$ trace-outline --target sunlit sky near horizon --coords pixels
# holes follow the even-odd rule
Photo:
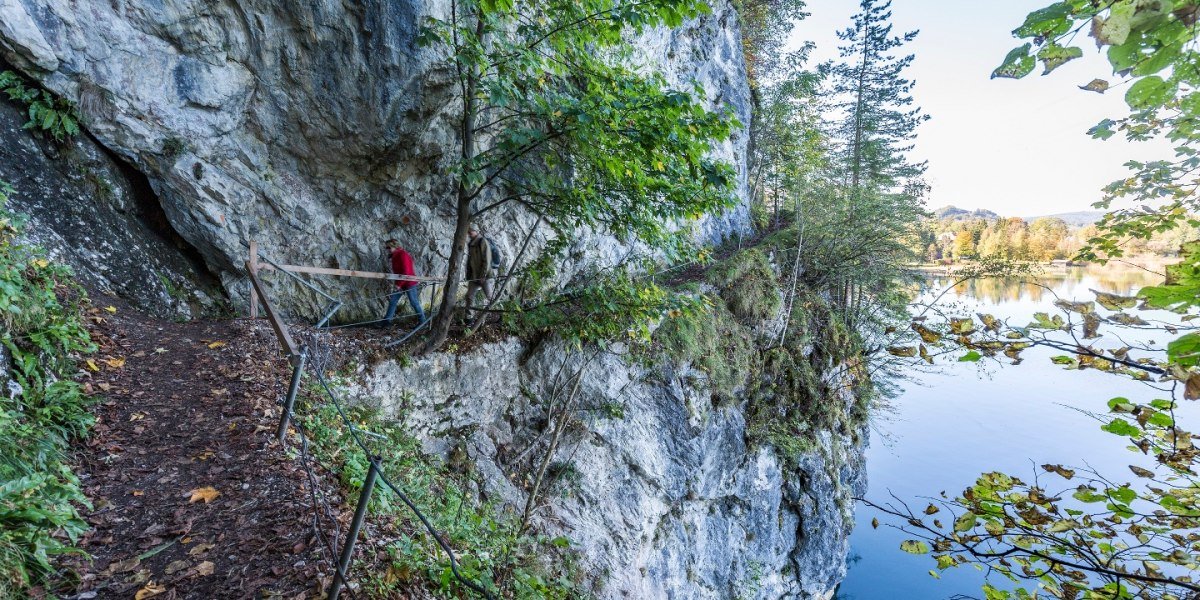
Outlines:
[[[1166,145],[1131,144],[1116,138],[1106,141],[1093,140],[1085,132],[1103,118],[1116,118],[1129,113],[1123,99],[1125,85],[1101,95],[1077,89],[1098,76],[1117,83],[1106,61],[1089,40],[1084,41],[1085,56],[1043,78],[1040,69],[1024,80],[989,80],[990,73],[1018,43],[1011,33],[1030,11],[1046,6],[1050,0],[995,0],[980,2],[951,2],[931,0],[893,0],[892,11],[896,33],[919,29],[920,35],[906,50],[917,56],[907,76],[916,82],[915,101],[933,118],[920,127],[913,158],[930,161],[926,179],[933,188],[926,202],[931,209],[951,204],[963,208],[985,208],[1007,216],[1033,216],[1092,209],[1090,205],[1101,198],[1101,188],[1126,174],[1123,164],[1132,159],[1169,157]],[[847,27],[859,6],[858,0],[809,0],[807,11],[812,14],[793,30],[788,49],[799,47],[806,40],[817,43],[813,64],[838,57],[836,32]]]

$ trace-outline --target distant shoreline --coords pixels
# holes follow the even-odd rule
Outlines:
[[[1028,265],[1043,271],[1064,271],[1072,269],[1080,269],[1092,267],[1106,269],[1146,269],[1154,271],[1160,271],[1167,265],[1177,262],[1178,258],[1155,255],[1140,255],[1111,261],[1106,264],[1079,261],[1057,260],[1047,262],[1035,261],[1013,261],[1018,265]],[[906,267],[908,271],[934,275],[953,275],[965,269],[980,264],[975,261],[964,261],[950,264],[932,263],[917,263],[911,264]]]

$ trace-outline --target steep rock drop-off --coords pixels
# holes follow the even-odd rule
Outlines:
[[[446,168],[452,159],[454,132],[448,75],[415,41],[420,16],[445,14],[449,2],[280,3],[276,1],[0,0],[0,57],[51,90],[77,103],[90,138],[71,142],[80,168],[62,168],[51,146],[32,142],[12,107],[0,106],[0,136],[16,150],[1,154],[0,177],[16,184],[18,209],[31,213],[44,231],[42,240],[75,265],[95,265],[106,278],[98,282],[163,315],[188,315],[171,289],[181,282],[201,283],[207,269],[236,301],[247,292],[240,266],[251,238],[268,254],[295,263],[378,270],[379,240],[394,236],[413,253],[420,273],[441,273],[454,220],[444,201],[452,195]],[[747,443],[744,404],[714,402],[701,374],[687,367],[647,367],[606,354],[584,368],[581,389],[587,416],[563,444],[577,475],[533,521],[539,529],[570,538],[601,598],[829,598],[844,573],[851,493],[861,484],[861,446],[845,433],[820,432],[814,450],[789,467],[767,446]],[[464,355],[438,354],[414,362],[384,361],[363,372],[352,388],[361,402],[381,405],[408,425],[434,454],[462,447],[485,482],[481,494],[520,510],[525,493],[506,478],[541,425],[546,415],[526,394],[547,394],[567,353],[554,342],[532,349],[507,340]],[[675,83],[699,82],[713,108],[728,106],[747,125],[751,109],[736,13],[728,2],[718,1],[712,15],[674,30],[647,32],[636,41],[642,56]],[[716,151],[738,168],[740,206],[728,214],[707,216],[698,234],[708,242],[749,230],[745,132]],[[510,257],[535,218],[514,209],[490,215],[484,225]],[[570,255],[597,262],[614,261],[625,247],[613,238],[587,234]],[[298,314],[314,307],[314,300],[277,277],[274,293]],[[94,202],[98,181],[116,190],[113,202]],[[350,293],[358,282],[326,282]],[[132,189],[143,175],[151,190]],[[622,416],[600,416],[620,404]],[[137,171],[117,177],[124,162]],[[562,267],[567,276],[583,262]]]
[[[565,535],[582,554],[589,578],[600,598],[778,598],[829,599],[844,575],[853,496],[864,491],[861,432],[821,432],[812,450],[788,467],[771,448],[749,443],[744,405],[716,402],[706,374],[687,365],[640,366],[619,347],[591,356],[551,342],[533,349],[510,339],[461,355],[444,353],[409,362],[388,361],[361,368],[351,392],[360,401],[394,415],[434,453],[448,457],[462,451],[481,477],[485,495],[519,511],[526,503],[528,488],[516,485],[545,452],[547,407],[565,401],[574,376],[580,375],[577,417],[555,455],[554,469],[568,471],[544,492],[551,498],[549,509],[536,514],[535,523],[550,535]],[[855,399],[841,394],[824,400],[852,404]]]

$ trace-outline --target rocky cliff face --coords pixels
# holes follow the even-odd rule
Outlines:
[[[18,209],[34,214],[45,242],[77,265],[99,265],[97,284],[116,289],[160,313],[186,315],[188,308],[170,291],[214,274],[227,293],[239,298],[247,287],[240,271],[252,238],[271,256],[299,264],[378,270],[380,239],[395,237],[414,254],[419,272],[440,273],[449,248],[451,183],[445,174],[453,139],[447,75],[415,41],[420,16],[444,14],[449,2],[438,0],[285,3],[273,0],[0,0],[0,58],[77,105],[90,136],[72,142],[73,163],[58,161],[60,150],[19,130],[21,115],[0,104],[0,177],[16,184]],[[355,391],[361,401],[381,404],[411,426],[435,453],[463,449],[487,483],[481,493],[521,507],[525,492],[507,476],[528,466],[530,445],[544,428],[547,399],[560,392],[562,372],[579,372],[583,418],[569,429],[554,476],[553,503],[534,515],[538,528],[567,535],[583,555],[599,595],[606,598],[829,598],[844,570],[850,492],[859,485],[861,451],[848,436],[826,433],[798,466],[784,466],[771,449],[748,446],[741,407],[715,404],[701,374],[684,366],[642,367],[607,352],[587,362],[552,343],[530,350],[510,340],[463,355],[438,354],[407,365],[389,360],[362,372]],[[711,15],[671,31],[649,31],[636,41],[644,59],[676,83],[700,82],[713,108],[730,107],[744,124],[750,123],[750,102],[735,12],[726,0],[716,0]],[[518,212],[499,212],[486,225],[509,257],[534,219]],[[748,228],[746,205],[705,219],[699,235],[713,240]],[[716,151],[739,168],[739,194],[746,199],[745,132]],[[576,254],[602,257],[620,254],[618,241],[589,235]],[[283,286],[275,292],[302,311],[307,299]]]
[[[432,53],[415,45],[419,20],[426,15],[443,16],[450,4],[444,0],[284,3],[275,0],[225,1],[195,0],[8,0],[0,5],[0,55],[48,88],[77,103],[86,127],[102,144],[146,174],[173,229],[200,254],[233,295],[241,295],[247,286],[240,273],[251,237],[270,255],[298,264],[379,270],[381,240],[394,236],[414,254],[419,272],[442,273],[452,231],[451,182],[446,175],[454,140],[448,75]],[[650,32],[637,41],[647,63],[678,83],[700,82],[713,108],[731,107],[743,123],[749,123],[749,104],[735,11],[722,0],[710,16],[676,29]],[[485,224],[510,255],[534,219],[515,210],[494,215]],[[711,239],[747,227],[747,211],[743,206],[729,214],[710,217],[701,234]],[[739,167],[744,194],[746,137],[743,133],[717,151]],[[592,256],[616,255],[619,244],[613,239],[589,239]]]
[[[863,493],[862,449],[850,436],[822,433],[813,450],[792,467],[784,466],[770,447],[748,447],[742,407],[715,403],[705,375],[686,366],[640,367],[615,348],[595,354],[568,351],[554,343],[531,349],[513,340],[462,354],[437,354],[409,364],[389,360],[361,370],[351,391],[359,402],[380,406],[397,417],[434,452],[448,457],[462,451],[484,481],[483,495],[519,511],[526,503],[527,475],[546,450],[547,407],[564,402],[579,377],[578,420],[571,425],[551,464],[552,479],[534,523],[544,532],[568,537],[580,552],[600,598],[795,598],[828,600],[844,575],[853,495]],[[833,398],[828,401],[853,402],[853,398]]]
[[[172,231],[144,178],[117,160],[86,136],[66,146],[43,140],[22,129],[27,115],[15,106],[0,102],[0,180],[11,185],[14,191],[7,208],[31,219],[24,231],[32,242],[45,248],[54,260],[71,265],[80,280],[94,289],[113,291],[161,317],[188,318],[213,305],[221,295],[215,280],[189,244]]]

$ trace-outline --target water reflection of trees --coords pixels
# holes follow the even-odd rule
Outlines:
[[[1161,277],[1145,270],[1134,267],[1111,265],[1107,266],[1091,266],[1048,270],[1034,277],[1020,278],[993,278],[972,280],[958,283],[952,292],[960,297],[968,297],[995,304],[1053,301],[1054,297],[1073,298],[1089,295],[1091,289],[1126,295],[1132,295],[1143,286],[1161,284]],[[954,277],[934,276],[927,280],[928,289],[940,290],[952,285],[957,281]]]

